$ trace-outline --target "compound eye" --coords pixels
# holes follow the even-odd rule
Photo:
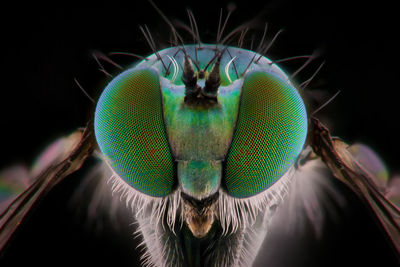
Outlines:
[[[225,183],[228,193],[234,197],[240,198],[251,197],[267,189],[282,177],[295,162],[302,149],[306,139],[307,131],[307,115],[304,103],[296,89],[289,83],[270,73],[256,71],[248,74],[245,78],[243,85],[239,113],[234,136],[226,159],[224,175]]]
[[[110,82],[101,95],[96,107],[94,125],[96,138],[101,151],[111,167],[124,181],[135,189],[150,196],[161,197],[168,195],[172,190],[174,183],[174,161],[169,146],[164,125],[159,74],[153,69],[131,69],[122,73]]]

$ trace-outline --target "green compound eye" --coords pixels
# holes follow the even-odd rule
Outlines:
[[[257,71],[248,74],[244,80],[238,118],[235,132],[226,161],[225,170],[225,184],[230,195],[239,198],[250,197],[263,191],[279,180],[293,164],[301,151],[307,135],[307,113],[302,99],[295,88],[286,81],[280,79],[269,73]]]
[[[161,197],[168,195],[172,190],[174,182],[174,162],[169,147],[163,120],[160,84],[157,71],[150,69],[144,69],[134,70],[130,69],[117,76],[104,90],[97,104],[94,125],[96,138],[101,151],[112,168],[124,181],[137,190],[150,196]]]

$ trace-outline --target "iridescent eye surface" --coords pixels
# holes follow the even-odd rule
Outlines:
[[[157,71],[150,69],[130,69],[117,76],[104,90],[97,104],[94,123],[96,138],[101,151],[112,168],[124,181],[137,190],[151,196],[160,197],[168,195],[172,190],[174,182],[174,163],[170,151],[163,121],[160,84],[159,77]]]
[[[225,176],[225,184],[230,195],[240,198],[253,196],[265,190],[277,181],[292,166],[302,149],[307,135],[307,113],[302,99],[295,88],[286,81],[284,81],[272,74],[260,71],[253,71],[246,76],[243,84],[241,101],[235,133],[232,142],[226,161]]]
[[[204,45],[203,49],[197,51],[195,46],[185,46],[186,54],[179,48],[175,47],[160,51],[159,56],[153,55],[118,76],[106,87],[97,104],[95,115],[95,134],[101,151],[114,172],[128,184],[135,189],[150,196],[163,197],[172,193],[175,183],[194,195],[208,194],[217,190],[221,183],[213,181],[221,181],[231,196],[239,198],[251,197],[267,189],[282,177],[295,162],[304,145],[307,133],[307,114],[302,98],[283,72],[268,59],[263,58],[257,63],[252,64],[244,77],[235,73],[244,73],[249,60],[254,57],[253,52],[232,47],[229,52],[235,55],[236,69],[232,65],[233,58],[227,53],[220,58],[220,72],[226,83],[220,85],[217,105],[210,107],[191,105],[184,102],[186,85],[182,84],[182,75],[183,71],[177,62],[184,62],[185,54],[198,59],[200,68],[206,66],[215,55],[215,47]],[[225,165],[214,175],[207,175],[207,170],[197,176],[191,171],[182,172],[175,160],[186,161],[218,162]],[[166,74],[166,67],[158,57],[171,60],[170,74]],[[205,83],[205,74],[203,78],[198,77],[197,85],[201,88]],[[187,184],[197,184],[188,189]],[[219,119],[216,124],[214,117]]]

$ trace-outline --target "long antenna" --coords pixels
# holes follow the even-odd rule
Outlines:
[[[311,55],[302,55],[298,56],[294,56],[280,59],[276,60],[272,60],[274,61],[270,64],[275,64],[293,60],[306,58],[308,59],[313,56]]]
[[[86,91],[80,84],[76,78],[74,78],[75,83],[76,83],[81,90],[89,100],[93,103],[95,103],[95,101]]]
[[[142,26],[139,26],[139,27],[148,43],[153,52],[156,56],[158,60],[160,60],[163,66],[166,71],[166,75],[169,75],[168,70],[164,62],[158,52],[155,45],[154,39],[153,39],[149,30],[147,26],[145,24],[146,32]]]
[[[193,13],[191,10],[187,10],[189,18],[191,18],[190,21],[191,21],[191,25],[195,26],[194,27],[194,31],[196,35],[199,47],[201,47],[201,40],[198,29],[197,23]]]
[[[310,78],[300,84],[299,86],[301,89],[305,89],[314,78],[316,75],[318,73],[325,63],[325,61],[320,64],[320,65]]]
[[[260,53],[261,51],[261,47],[263,46],[264,42],[268,27],[268,23],[265,23],[264,31],[260,42],[256,50],[256,53]]]
[[[337,92],[329,99],[312,113],[311,116],[313,116],[318,112],[328,105],[331,101],[337,97],[341,91],[339,89],[338,92]]]
[[[103,60],[109,63],[115,67],[122,70],[124,68],[112,60],[106,55],[101,52],[97,51],[94,51],[92,54],[92,55],[101,60]]]
[[[260,56],[258,58],[255,62],[258,63],[258,62],[261,58],[264,54],[265,55],[270,48],[274,43],[279,35],[285,30],[282,29],[278,31],[273,38],[267,47],[260,52]]]
[[[187,53],[185,49],[183,40],[181,36],[179,34],[174,26],[171,22],[165,15],[157,6],[152,0],[147,0],[159,14],[170,27],[173,32],[179,40],[181,43],[182,48],[186,56]]]
[[[213,57],[208,63],[203,70],[203,71],[207,71],[206,70],[213,61],[214,63],[214,60],[218,57],[222,57],[222,56],[227,49],[228,48],[224,48],[224,49],[215,54]]]
[[[95,60],[99,67],[99,70],[109,77],[114,77],[111,74],[106,71],[104,67],[99,60],[98,56],[96,52],[94,52],[93,51],[92,56]]]
[[[241,32],[238,42],[237,46],[240,48],[242,48],[243,44],[243,42],[244,38],[247,33],[249,29],[250,28],[246,28],[242,30],[241,31]]]
[[[220,28],[222,19],[222,9],[221,9],[219,22],[218,29],[216,44],[218,45],[221,39],[226,26],[229,19],[231,15],[236,8],[236,6],[234,5],[228,5],[228,13],[222,26],[222,28]],[[223,44],[223,42],[220,43]]]
[[[300,72],[313,60],[317,57],[318,57],[320,53],[318,52],[320,51],[314,51],[313,53],[303,65],[293,73],[290,77],[292,79]]]
[[[116,55],[121,55],[133,57],[143,60],[146,60],[147,62],[148,58],[135,54],[126,52],[111,52],[107,55],[111,56]]]

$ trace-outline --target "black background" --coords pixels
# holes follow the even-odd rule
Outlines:
[[[86,124],[94,107],[74,82],[75,77],[90,95],[96,98],[109,80],[98,68],[90,53],[97,50],[105,53],[122,51],[146,55],[151,51],[139,30],[139,25],[148,25],[160,48],[166,46],[169,37],[167,25],[147,1],[131,2],[95,3],[87,7],[71,2],[48,5],[40,4],[3,7],[1,19],[2,65],[1,106],[0,104],[2,145],[0,169],[20,161],[29,165],[36,155],[52,140]],[[237,8],[227,26],[227,32],[263,12],[262,20],[269,23],[269,39],[280,29],[286,29],[267,55],[274,59],[311,53],[318,48],[323,54],[296,78],[300,82],[309,77],[322,61],[326,61],[324,67],[310,86],[312,91],[318,89],[326,92],[325,100],[341,89],[341,94],[318,115],[328,119],[332,132],[350,143],[360,141],[371,145],[383,158],[393,174],[400,171],[397,154],[400,149],[399,130],[398,78],[400,69],[397,63],[400,45],[395,6],[386,2],[357,4],[338,1],[323,1],[315,2],[274,0],[260,4],[255,1],[236,1]],[[23,262],[39,262],[46,265],[56,261],[71,263],[113,263],[118,266],[127,266],[138,263],[130,241],[130,235],[120,235],[131,229],[115,231],[110,228],[100,234],[84,224],[67,200],[79,183],[79,175],[75,175],[69,182],[62,183],[45,201],[16,238],[3,258],[5,263],[17,266]],[[339,226],[328,225],[325,242],[310,244],[310,251],[303,252],[302,260],[292,266],[327,266],[342,265],[373,266],[375,262],[380,261],[379,266],[396,266],[396,261],[379,232],[358,202],[348,193],[352,206],[351,210],[343,214],[343,220]],[[228,1],[203,1],[181,4],[166,1],[158,4],[167,16],[188,22],[185,7],[193,9],[204,42],[214,42],[220,9],[224,9],[225,15]],[[293,72],[302,64],[293,62],[285,67],[288,72]],[[117,57],[116,61],[126,67],[132,58]],[[111,65],[103,64],[110,73],[119,73]],[[259,24],[260,32],[255,39],[256,44],[260,38],[264,24]]]

